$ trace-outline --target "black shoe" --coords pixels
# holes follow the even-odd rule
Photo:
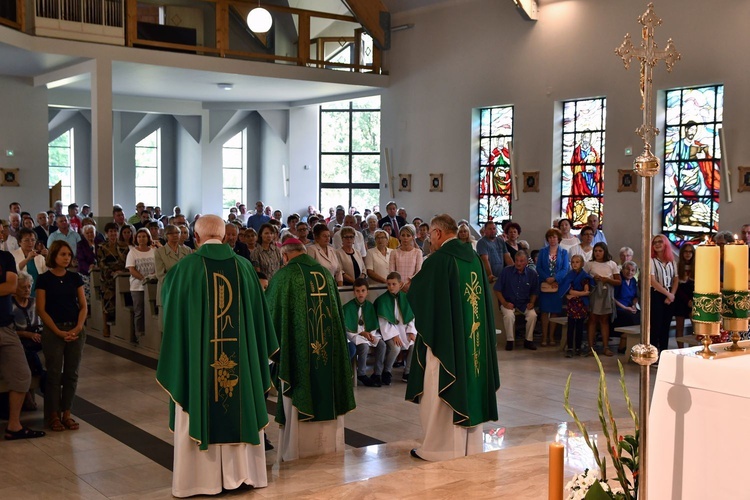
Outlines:
[[[618,354],[626,354],[627,350],[627,347],[618,347]]]
[[[512,341],[506,341],[505,351],[512,351],[514,347],[514,342]]]
[[[371,378],[365,375],[363,375],[357,377],[360,383],[365,386],[369,387],[373,387],[374,385],[372,382]]]
[[[390,372],[384,371],[382,374],[382,385],[386,385],[387,386],[391,385],[392,378],[392,374]]]
[[[402,381],[404,382],[408,382],[409,376],[410,375],[406,373],[402,375]]]
[[[410,453],[411,457],[421,460],[425,460],[423,458],[418,455],[416,449],[411,449]]]
[[[403,367],[405,364],[405,362],[403,361],[395,361],[393,367],[399,368],[397,367]]]
[[[526,349],[533,350],[537,350],[537,348],[533,342],[533,341],[524,340],[524,348]]]
[[[372,384],[373,387],[381,387],[382,383],[381,376],[376,374],[374,374],[370,376],[370,380]]]
[[[267,435],[264,435],[264,437],[265,451],[269,451],[274,449],[274,447],[271,443]]]
[[[571,349],[566,349],[566,358],[572,358],[573,356],[573,350]]]

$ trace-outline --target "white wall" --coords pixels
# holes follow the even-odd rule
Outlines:
[[[394,175],[412,173],[413,192],[396,194],[396,202],[408,208],[409,215],[428,217],[443,210],[457,217],[476,218],[477,148],[472,136],[472,110],[479,107],[511,104],[515,106],[515,144],[518,172],[540,170],[540,193],[520,193],[520,199],[513,202],[513,218],[524,228],[522,236],[536,246],[559,209],[559,176],[552,176],[559,168],[554,136],[556,103],[564,99],[607,96],[607,148],[605,179],[605,231],[613,249],[628,244],[637,249],[640,239],[640,193],[617,193],[617,169],[631,168],[634,157],[624,157],[624,148],[631,145],[637,155],[643,145],[633,131],[641,122],[637,62],[627,72],[614,52],[628,32],[640,37],[638,18],[648,3],[625,0],[578,0],[541,2],[539,22],[523,21],[511,1],[483,0],[457,0],[440,6],[394,15],[393,24],[415,23],[414,29],[394,33],[386,61],[391,84],[382,97],[382,146],[393,150]],[[671,36],[683,58],[668,75],[662,62],[655,72],[656,89],[719,83],[725,84],[724,121],[732,170],[750,161],[750,144],[747,140],[750,105],[748,72],[750,35],[745,25],[750,16],[750,2],[719,0],[709,3],[697,0],[661,0],[655,10],[665,21],[656,31],[656,39],[662,48]],[[737,231],[742,223],[750,221],[747,211],[750,195],[734,193],[734,203],[728,204],[722,191],[721,227]],[[445,192],[428,193],[429,173],[444,173]],[[381,205],[389,196],[387,190],[381,191]],[[660,190],[655,205],[660,206]]]
[[[47,158],[48,134],[47,125],[48,121],[47,94],[46,89],[34,88],[21,79],[0,76],[0,153],[0,168],[8,169],[19,168],[18,177],[19,187],[0,186],[0,218],[7,218],[7,207],[10,202],[17,201],[21,203],[23,209],[34,213],[40,210],[49,208]],[[14,156],[10,157],[6,156],[6,150],[13,150]],[[38,174],[45,171],[45,175]]]

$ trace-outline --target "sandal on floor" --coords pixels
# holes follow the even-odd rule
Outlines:
[[[62,419],[62,423],[65,428],[69,430],[78,430],[79,428],[79,423],[75,421],[72,417],[69,417],[63,420]]]
[[[548,343],[547,345],[547,342],[541,342],[540,345],[542,347],[547,347]]]
[[[610,357],[614,355],[614,353],[609,349],[605,349],[603,353],[606,356]]]
[[[23,427],[17,431],[11,431],[6,428],[4,436],[4,440],[9,440],[28,439],[39,438],[44,436],[47,434],[43,431],[36,431],[31,429],[27,427]]]
[[[64,426],[59,418],[54,418],[50,420],[49,425],[50,430],[54,432],[61,432],[65,430],[65,426]]]

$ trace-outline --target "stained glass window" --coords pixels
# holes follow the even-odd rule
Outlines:
[[[562,139],[561,217],[571,219],[573,228],[578,229],[586,225],[589,215],[596,214],[603,225],[604,178],[606,98],[592,98],[594,99],[576,100],[563,102]]]
[[[513,127],[514,109],[512,105],[500,107],[484,108],[480,110],[480,128],[479,185],[478,196],[479,200],[478,221],[480,225],[489,220],[499,222],[511,219],[511,187],[512,177],[510,168],[513,133]]]
[[[666,109],[663,200],[663,231],[675,245],[699,242],[708,234],[718,231],[720,188],[720,166],[721,152],[718,132],[723,121],[723,84],[703,87],[671,90],[666,92]]]

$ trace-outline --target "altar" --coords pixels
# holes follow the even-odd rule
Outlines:
[[[750,372],[750,354],[725,352],[723,348],[731,344],[715,344],[710,347],[719,354],[714,359],[704,359],[694,354],[702,349],[696,347],[662,352],[659,363],[648,422],[648,457],[647,490],[650,499],[750,499],[750,492],[741,471],[744,463],[744,457],[750,447],[750,384],[747,377]],[[750,341],[740,341],[739,346],[750,347]]]

